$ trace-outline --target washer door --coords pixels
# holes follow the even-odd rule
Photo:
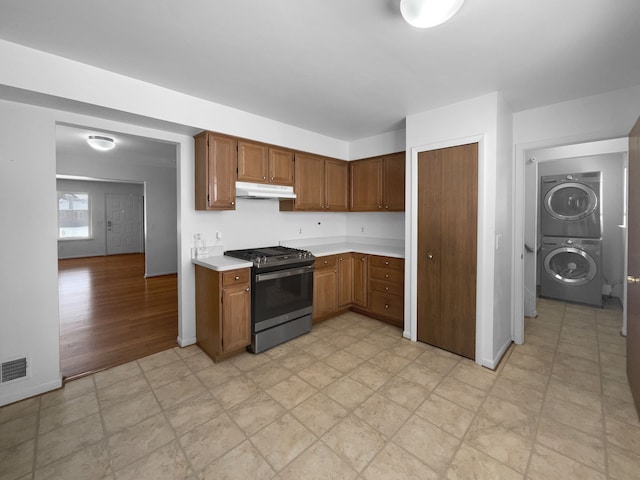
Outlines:
[[[544,266],[545,272],[561,284],[572,286],[578,286],[583,285],[591,281],[597,274],[597,265],[593,258],[585,251],[572,247],[561,247],[550,252],[544,259]]]
[[[562,183],[550,189],[545,196],[544,203],[545,210],[553,217],[559,220],[566,221],[570,221],[579,220],[592,214],[598,206],[598,199],[596,193],[590,188],[580,183]]]

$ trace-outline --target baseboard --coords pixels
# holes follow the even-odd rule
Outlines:
[[[170,271],[172,272],[158,273],[149,274],[145,273],[144,277],[147,278],[162,276],[168,275],[172,275],[177,274],[177,271]]]
[[[505,343],[500,349],[497,354],[493,359],[483,359],[482,365],[493,370],[495,370],[503,356],[513,341],[509,338]]]
[[[183,339],[179,336],[177,338],[177,342],[180,347],[186,347],[192,345],[196,343],[196,337],[194,337]]]
[[[0,395],[0,407],[19,401],[57,389],[62,388],[62,378],[30,387],[23,390],[13,391]]]

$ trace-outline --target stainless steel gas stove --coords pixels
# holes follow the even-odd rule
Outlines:
[[[313,274],[313,265],[315,258],[310,252],[281,246],[226,251],[225,255],[253,262],[251,284],[251,301],[252,341],[250,350],[255,353],[259,353],[310,331],[312,322]]]

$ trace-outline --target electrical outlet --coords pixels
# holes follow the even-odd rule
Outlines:
[[[222,239],[223,237],[223,236],[222,232],[216,232],[216,239]]]

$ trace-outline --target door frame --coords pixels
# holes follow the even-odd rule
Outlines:
[[[417,196],[418,180],[418,155],[422,152],[458,146],[473,143],[478,143],[478,215],[477,238],[476,313],[476,331],[475,362],[484,365],[483,360],[490,358],[490,346],[487,342],[493,340],[484,337],[485,323],[492,321],[493,303],[493,281],[489,282],[483,280],[489,276],[493,279],[493,257],[482,252],[493,252],[492,248],[488,249],[486,238],[493,238],[493,223],[489,224],[485,217],[493,216],[493,211],[489,212],[485,193],[488,187],[487,179],[488,175],[485,157],[486,140],[485,135],[475,135],[412,147],[407,153],[408,158],[411,184],[407,185],[407,205],[411,205],[411,212],[406,229],[406,238],[408,257],[411,261],[405,263],[405,322],[403,336],[417,342],[417,286],[418,270],[417,266],[418,234],[418,201]],[[491,368],[495,366],[485,365]]]
[[[512,323],[512,337],[515,343],[520,344],[524,343],[524,316],[535,317],[537,313],[536,308],[536,292],[535,287],[537,266],[535,253],[538,248],[537,218],[539,203],[538,178],[538,162],[579,156],[620,153],[624,155],[624,165],[628,165],[628,137],[595,141],[580,139],[565,139],[556,143],[550,140],[528,144],[515,144],[514,194],[514,242],[513,246],[514,258],[514,295]],[[626,336],[626,285],[623,291],[623,322],[622,333]],[[624,258],[626,279],[626,266],[627,256],[625,235],[625,247]],[[525,243],[532,248],[533,252],[526,252]],[[571,153],[572,147],[579,148],[579,153]],[[527,208],[533,201],[533,208]],[[534,192],[530,188],[535,184]]]

